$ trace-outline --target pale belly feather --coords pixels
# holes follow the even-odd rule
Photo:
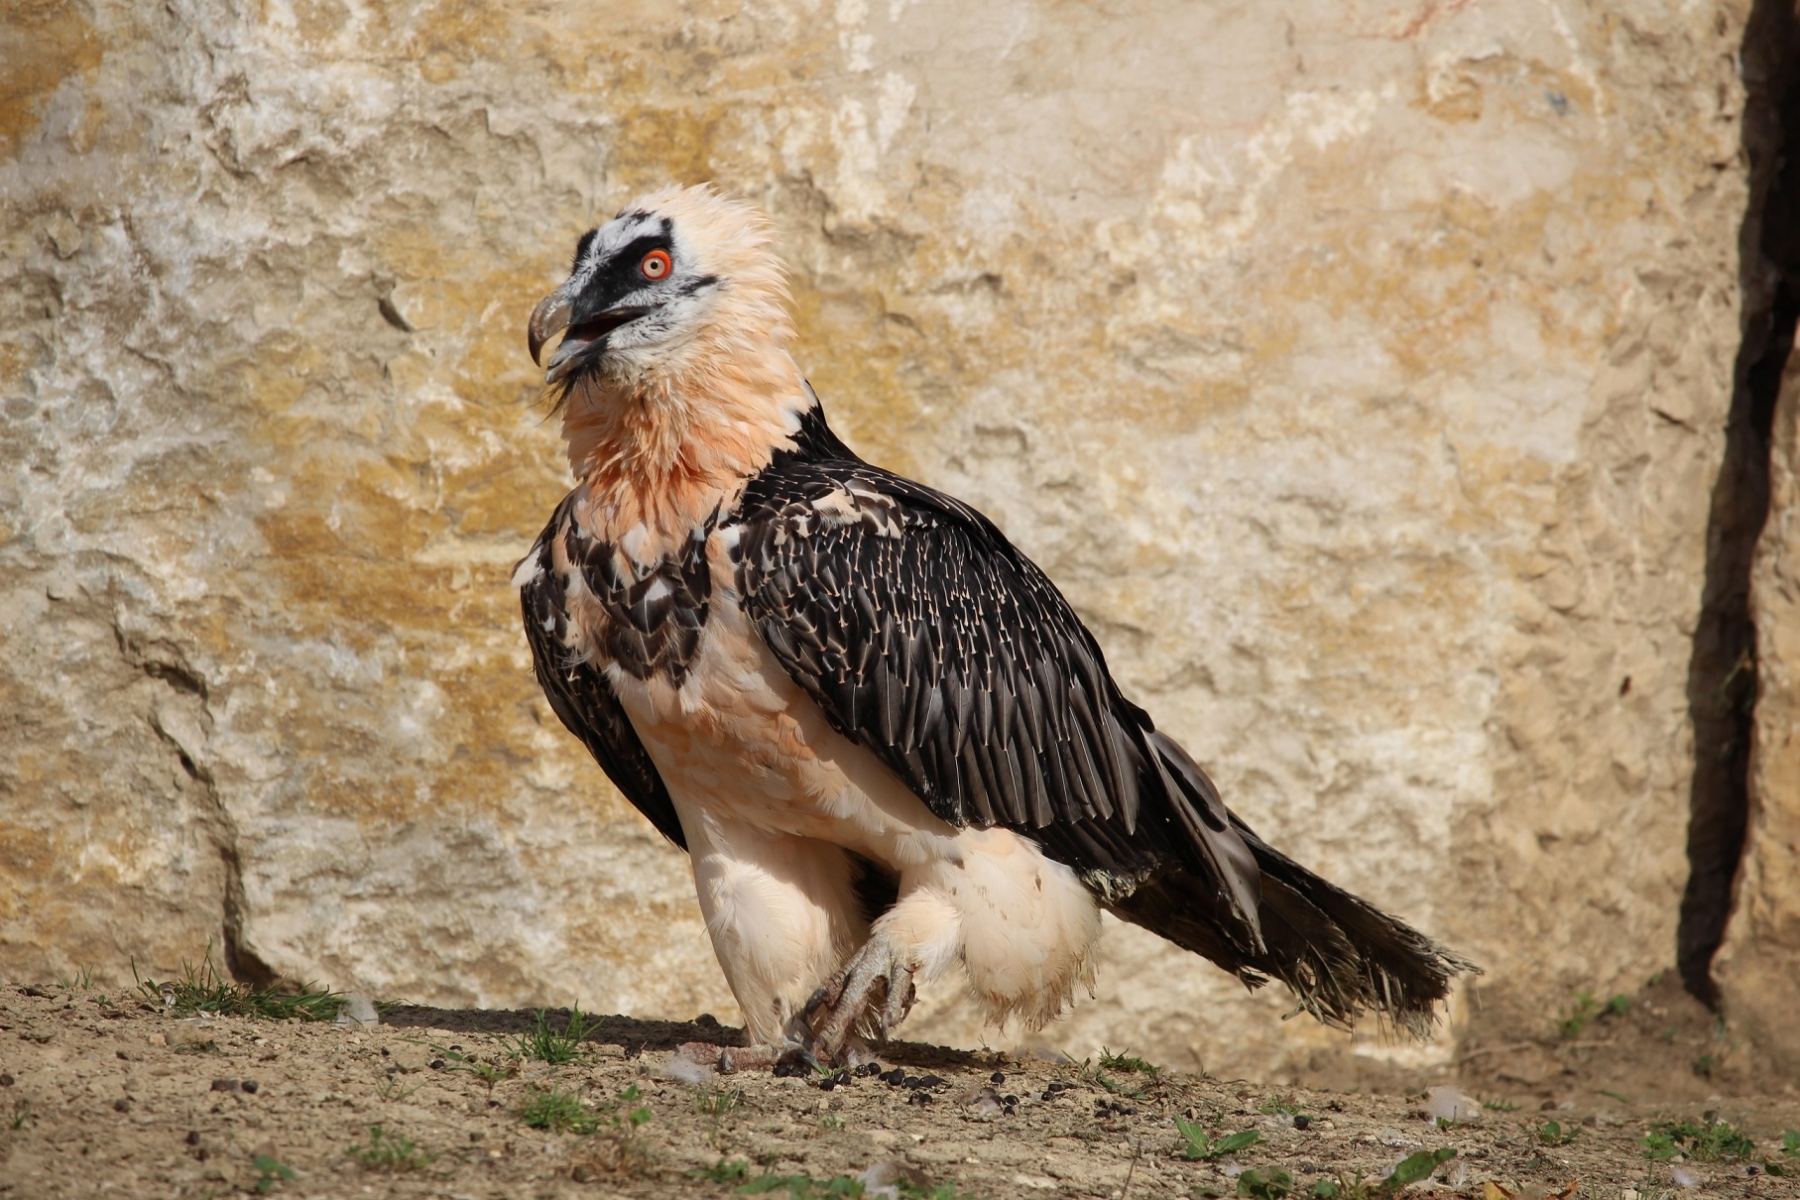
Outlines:
[[[608,664],[606,674],[671,795],[689,843],[702,910],[717,954],[756,1041],[773,1044],[810,994],[871,934],[892,940],[925,983],[962,961],[976,996],[996,1021],[1017,1013],[1035,1027],[1064,1010],[1077,984],[1090,985],[1100,919],[1094,897],[1069,868],[1044,856],[1037,844],[1006,829],[957,829],[939,818],[869,751],[839,734],[765,646],[729,589],[715,585],[696,653],[679,690],[659,675],[644,681]],[[859,907],[848,849],[898,876],[899,900],[870,929]],[[721,547],[713,551],[715,581],[732,577]]]

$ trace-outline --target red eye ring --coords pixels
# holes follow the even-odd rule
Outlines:
[[[659,281],[667,277],[672,269],[672,259],[666,250],[656,249],[646,254],[640,264],[639,271],[644,278],[651,281]]]

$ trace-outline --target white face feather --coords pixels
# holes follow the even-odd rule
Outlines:
[[[545,367],[547,384],[592,382],[605,390],[621,388],[638,393],[653,381],[691,387],[696,380],[715,381],[722,371],[741,384],[789,399],[800,381],[786,348],[793,336],[785,268],[773,251],[770,223],[760,212],[703,186],[655,192],[637,199],[613,220],[581,237],[568,279],[534,308],[528,326],[530,352]],[[546,342],[560,334],[562,339],[547,361],[543,358]]]
[[[632,210],[601,227],[583,244],[572,274],[562,290],[570,298],[581,296],[598,282],[607,294],[609,308],[649,308],[646,313],[608,333],[605,369],[608,373],[639,374],[661,365],[670,352],[690,340],[710,319],[720,280],[702,268],[697,250],[678,220],[655,211]],[[665,277],[647,280],[640,268],[644,241],[657,238],[669,246],[670,267]],[[637,285],[621,292],[618,283],[628,280]]]

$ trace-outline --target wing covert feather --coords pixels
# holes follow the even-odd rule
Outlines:
[[[950,497],[857,460],[846,450],[834,457],[784,456],[750,484],[730,524],[736,526],[736,581],[746,611],[779,661],[840,732],[872,750],[941,818],[958,827],[1004,825],[1030,834],[1055,856],[1086,872],[1133,878],[1170,861],[1205,857],[1189,850],[1187,799],[1168,784],[1146,741],[1154,729],[1147,716],[1121,697],[1098,646],[1056,587],[982,515]]]

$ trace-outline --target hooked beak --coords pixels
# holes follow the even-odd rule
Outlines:
[[[546,384],[554,384],[572,372],[593,348],[602,348],[607,333],[650,311],[648,307],[621,307],[590,314],[577,312],[574,302],[560,289],[540,301],[533,311],[528,323],[528,345],[533,361],[544,367]],[[539,358],[544,344],[557,333],[564,333],[561,343],[547,364]]]

